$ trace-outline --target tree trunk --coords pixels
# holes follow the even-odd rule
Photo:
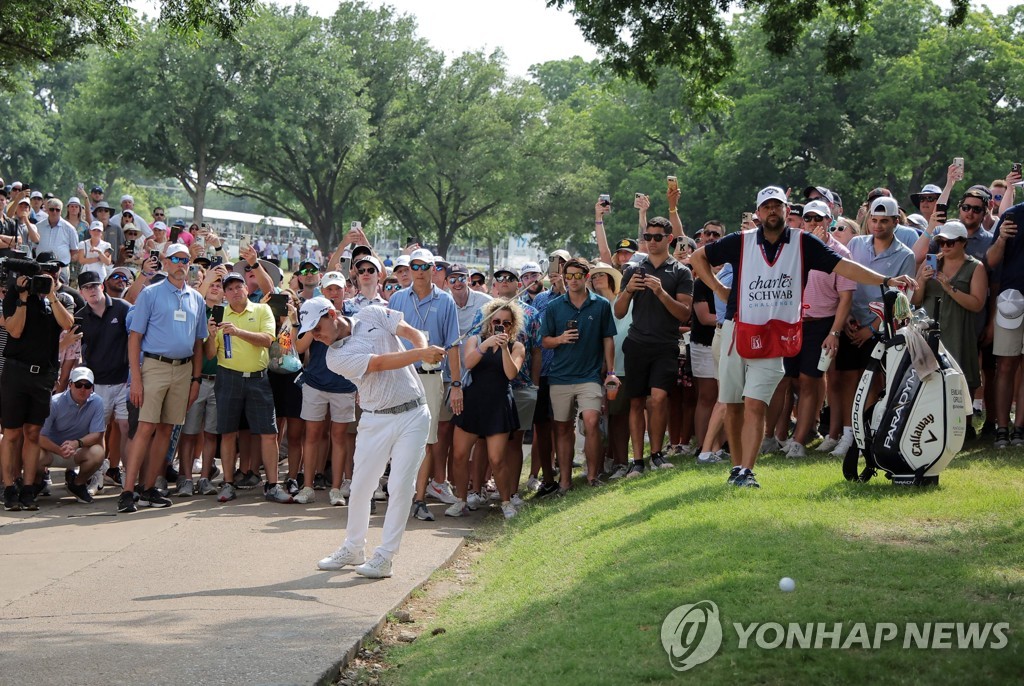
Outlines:
[[[493,236],[487,235],[486,239],[489,253],[488,258],[489,269],[488,273],[493,275],[496,267],[495,260],[495,244]]]

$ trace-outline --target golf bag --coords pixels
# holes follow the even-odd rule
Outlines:
[[[895,290],[883,291],[881,340],[875,346],[872,357],[859,382],[854,399],[852,418],[855,443],[844,460],[843,473],[847,480],[869,481],[880,468],[895,485],[933,485],[938,483],[939,475],[963,446],[967,425],[970,394],[962,371],[940,342],[937,322],[930,320],[921,309],[912,318],[906,296]],[[922,377],[913,361],[908,340],[918,336],[919,349],[927,356],[926,345],[937,363],[937,368]],[[878,374],[883,376],[884,387],[875,404],[867,405],[871,388]],[[858,475],[857,470],[861,452],[866,460],[866,468]]]

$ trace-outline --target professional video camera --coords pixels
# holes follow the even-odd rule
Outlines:
[[[25,290],[34,295],[45,295],[49,293],[52,287],[53,277],[43,273],[43,266],[33,260],[6,256],[0,258],[0,283],[5,283],[8,290]],[[25,276],[29,278],[29,282],[24,289],[18,289],[16,282],[19,276]]]

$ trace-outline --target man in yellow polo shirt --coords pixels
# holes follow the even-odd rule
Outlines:
[[[278,450],[275,408],[268,376],[269,348],[275,339],[275,320],[268,305],[252,303],[248,298],[248,289],[243,275],[232,272],[223,277],[223,287],[228,306],[224,310],[223,321],[217,324],[212,316],[208,323],[210,335],[204,345],[205,356],[209,359],[218,358],[218,369],[215,382],[215,393],[217,404],[217,432],[222,436],[221,455],[225,481],[218,498],[221,503],[236,499],[234,477],[237,441],[241,417],[244,411],[254,442],[258,436],[267,481],[264,487],[266,499],[278,502],[292,502],[291,496],[278,482]]]

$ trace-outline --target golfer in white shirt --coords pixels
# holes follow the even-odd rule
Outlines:
[[[325,297],[313,297],[301,307],[299,337],[311,332],[315,340],[329,346],[326,361],[330,370],[347,378],[357,386],[362,415],[359,421],[345,543],[330,555],[318,562],[321,570],[339,570],[348,565],[357,565],[354,572],[370,578],[383,578],[392,576],[392,558],[397,553],[408,519],[405,504],[411,502],[430,424],[430,414],[425,401],[423,387],[412,365],[416,362],[438,363],[446,354],[443,348],[428,345],[426,335],[404,322],[402,313],[377,305],[368,306],[351,318],[341,315]],[[392,463],[388,486],[391,504],[385,516],[381,543],[370,560],[365,560],[364,549],[370,514],[370,500],[389,459]],[[411,342],[415,346],[407,351],[398,336]]]

